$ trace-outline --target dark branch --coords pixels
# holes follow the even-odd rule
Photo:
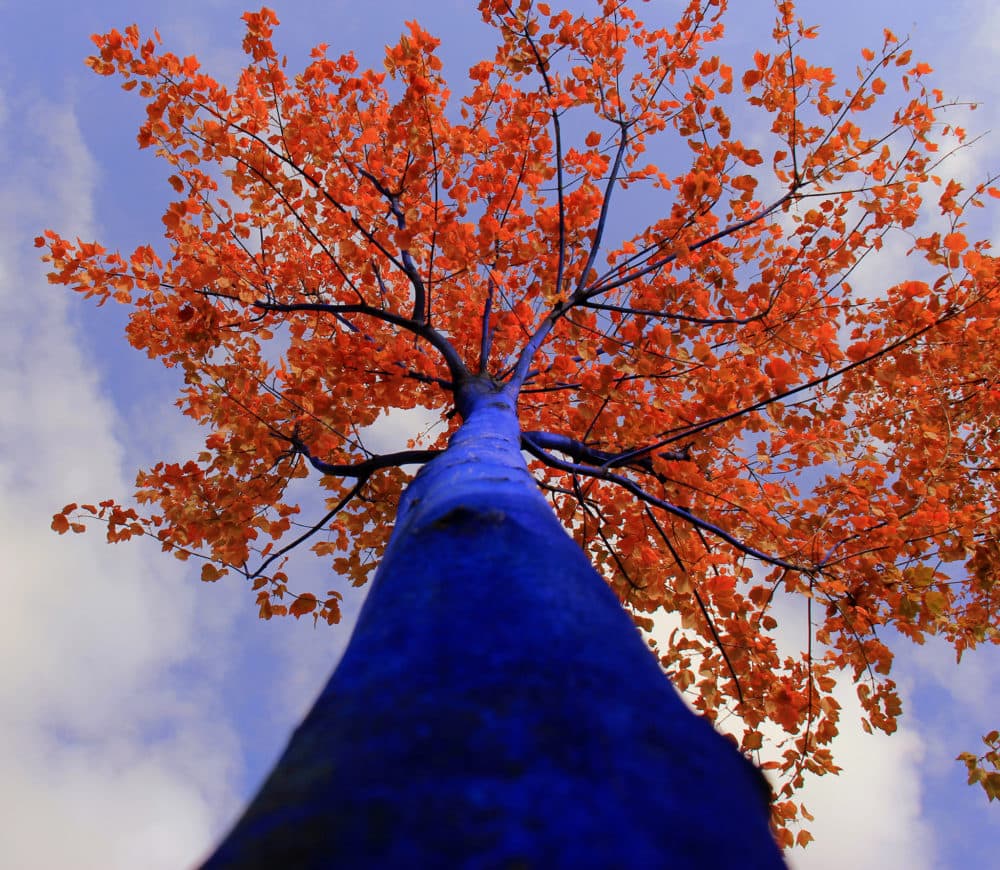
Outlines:
[[[617,180],[628,143],[627,125],[621,124],[620,139],[613,164],[606,183],[599,217],[594,239],[591,245],[587,260],[581,273],[578,284],[574,292],[574,298],[580,296],[584,291],[588,275],[597,259],[605,231],[613,190]]]
[[[314,456],[306,445],[299,437],[296,431],[290,436],[276,434],[275,436],[289,443],[293,451],[301,455],[317,470],[326,475],[354,478],[364,480],[376,471],[388,467],[398,467],[409,464],[424,464],[440,454],[440,450],[408,450],[385,454],[377,454],[357,463],[329,463]]]
[[[414,301],[411,319],[416,322],[423,323],[426,319],[426,290],[418,269],[408,249],[400,248],[400,257],[402,270],[407,276],[414,291]],[[405,216],[400,204],[401,191],[397,192],[390,191],[369,172],[359,166],[357,170],[361,176],[367,179],[386,200],[399,229],[406,229]]]
[[[711,614],[696,585],[692,580],[691,588],[697,603],[712,635],[718,649],[725,662],[736,687],[740,703],[744,703],[744,696],[741,683],[724,645]],[[687,570],[671,541],[649,505],[644,505],[644,510],[656,529],[659,536],[667,547],[679,570],[683,574],[687,575]],[[702,535],[702,542],[708,550],[707,543]],[[718,567],[713,565],[714,572],[718,575]],[[700,536],[702,530],[697,530]]]
[[[743,318],[739,318],[731,316],[711,317],[699,317],[675,312],[636,308],[605,303],[597,303],[588,301],[583,303],[583,307],[596,310],[613,311],[628,315],[680,321],[708,326],[729,324],[734,325],[746,325],[761,319],[766,316],[767,312],[763,312]]]
[[[682,430],[645,447],[634,450],[622,455],[623,462],[660,449],[679,440],[687,438],[713,427],[761,409],[788,397],[824,384],[890,353],[894,350],[911,342],[930,330],[956,316],[958,309],[951,308],[943,315],[934,321],[918,330],[900,338],[878,351],[838,369],[798,386],[773,395],[751,405],[740,408],[728,414],[687,427]]]
[[[319,531],[337,515],[361,490],[367,482],[368,474],[360,477],[356,483],[333,508],[305,532],[290,543],[273,553],[266,559],[252,572],[244,571],[246,577],[251,580],[261,575],[269,565],[293,549]]]
[[[487,283],[487,294],[484,304],[481,322],[480,359],[479,372],[483,376],[488,370],[488,362],[492,344],[492,335],[490,324],[496,283],[491,268]]]
[[[264,300],[256,300],[251,305],[262,310],[288,313],[298,311],[310,311],[330,314],[336,317],[340,315],[356,313],[366,315],[390,323],[408,331],[426,340],[441,353],[455,382],[459,382],[468,377],[469,373],[454,347],[447,339],[431,326],[402,315],[363,303],[341,304],[319,303],[281,303]]]
[[[620,266],[600,277],[592,284],[575,292],[570,299],[556,303],[522,350],[509,383],[510,388],[517,392],[525,380],[532,360],[559,319],[574,307],[582,307],[593,298],[618,287],[627,285],[677,259],[678,253],[670,253],[652,261],[619,278],[612,280],[612,276],[620,271]],[[787,193],[770,205],[744,220],[730,225],[687,246],[687,250],[693,251],[729,236],[758,222],[797,197],[797,187],[793,186]],[[647,249],[647,253],[655,253],[665,242]]]
[[[591,477],[620,486],[644,502],[659,508],[724,541],[743,553],[758,559],[766,563],[797,572],[808,571],[805,567],[796,565],[778,557],[769,555],[748,545],[718,526],[700,518],[685,509],[652,495],[629,478],[616,474],[605,468],[586,466],[561,460],[534,443],[527,433],[522,434],[522,446],[532,455],[552,468],[569,473]]]
[[[568,436],[544,431],[527,431],[522,433],[522,440],[526,439],[536,446],[545,450],[554,450],[564,454],[579,462],[584,462],[604,469],[608,469],[630,464],[647,471],[653,471],[652,456],[646,454],[637,462],[629,463],[628,459],[621,459],[629,455],[627,451],[613,453],[594,448]],[[665,451],[655,454],[669,461],[690,461],[690,447],[687,445],[679,450]]]
[[[615,280],[611,280],[612,276],[619,271],[621,267],[615,267],[579,294],[578,302],[584,302],[618,287],[627,285],[663,267],[677,258],[678,253],[670,253],[646,263],[647,264]],[[744,220],[729,225],[685,247],[689,251],[694,251],[734,234],[760,221],[797,197],[797,188],[793,187],[779,199]],[[662,243],[647,249],[645,253],[653,253],[662,247]]]

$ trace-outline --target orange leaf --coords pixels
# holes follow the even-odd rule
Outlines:
[[[962,251],[969,245],[963,233],[955,232],[947,235],[944,239],[944,245],[950,250],[957,253]]]
[[[317,607],[318,602],[315,596],[310,593],[302,593],[290,604],[289,612],[297,618],[298,618],[313,611]]]
[[[207,582],[214,582],[229,572],[225,569],[221,569],[210,563],[206,563],[202,565],[201,574],[201,580]]]

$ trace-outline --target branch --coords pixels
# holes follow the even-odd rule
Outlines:
[[[443,451],[437,450],[408,450],[385,454],[376,454],[363,461],[354,463],[329,463],[314,456],[306,445],[299,437],[296,431],[290,436],[275,433],[274,436],[289,443],[293,451],[301,455],[317,470],[326,475],[355,478],[361,480],[365,480],[378,470],[389,467],[397,467],[408,464],[424,464],[437,456]]]
[[[519,391],[528,373],[532,360],[557,322],[573,307],[583,307],[590,299],[616,288],[631,283],[671,262],[677,258],[678,253],[671,253],[650,262],[631,273],[615,280],[610,280],[611,275],[618,271],[620,267],[598,278],[596,282],[588,287],[579,289],[570,299],[556,303],[522,350],[508,385],[513,391]],[[797,187],[793,186],[785,195],[751,217],[728,226],[688,246],[687,251],[693,251],[733,234],[763,219],[797,196]],[[662,245],[649,248],[646,252],[653,252]]]
[[[612,168],[606,183],[601,208],[594,239],[591,245],[587,260],[581,273],[578,284],[573,294],[574,298],[580,296],[584,291],[586,280],[597,258],[605,230],[614,186],[617,181],[621,166],[628,143],[627,125],[621,124],[620,139]]]
[[[742,318],[730,316],[712,317],[698,317],[675,312],[636,308],[606,303],[598,303],[585,301],[582,306],[589,309],[619,312],[627,315],[666,319],[698,324],[706,326],[723,325],[745,325],[759,320],[766,316],[768,311],[761,312]]]
[[[417,381],[421,383],[432,384],[442,387],[446,391],[453,392],[455,388],[454,383],[448,380],[426,374],[410,368],[403,361],[397,360],[392,364],[402,370],[403,376]],[[368,373],[391,377],[392,373],[383,369],[364,369]]]
[[[360,476],[354,487],[326,514],[305,532],[293,541],[272,554],[266,559],[252,572],[243,571],[249,581],[261,575],[266,568],[276,560],[289,552],[321,529],[341,511],[361,490],[367,482],[368,475]]]
[[[696,528],[709,533],[728,543],[739,551],[769,564],[797,572],[808,572],[805,567],[796,565],[778,557],[771,556],[746,544],[720,527],[698,517],[685,509],[652,495],[627,477],[613,473],[605,468],[598,468],[581,465],[560,460],[534,443],[529,433],[522,433],[522,446],[532,455],[552,468],[569,473],[587,476],[618,485],[644,502],[659,508],[686,521]]]
[[[414,298],[413,311],[410,319],[421,324],[426,321],[426,293],[423,281],[408,249],[400,248],[400,257],[403,271],[407,276],[414,290]],[[406,229],[405,216],[399,201],[400,193],[395,193],[389,190],[383,185],[369,172],[361,167],[356,167],[359,174],[371,182],[378,192],[387,200],[391,212],[395,218],[399,229]]]
[[[557,181],[558,221],[558,255],[555,288],[557,294],[561,292],[565,268],[566,248],[564,161],[563,159],[561,129],[558,111],[553,107],[549,113],[552,119],[554,135]],[[521,31],[535,58],[536,66],[542,79],[545,91],[550,100],[554,100],[553,86],[547,71],[547,61],[542,58],[538,48],[526,24]],[[507,10],[510,15],[517,17],[510,4],[506,2]]]
[[[286,313],[300,311],[328,313],[339,319],[339,315],[355,313],[366,315],[395,325],[425,339],[441,353],[455,382],[460,382],[469,376],[469,372],[452,344],[439,332],[427,324],[393,312],[363,303],[342,304],[320,303],[281,303],[262,300],[257,300],[251,303],[254,307],[267,311]]]
[[[615,280],[610,280],[612,275],[620,270],[620,266],[606,273],[582,293],[578,294],[577,303],[583,302],[621,286],[627,285],[677,259],[678,253],[671,253],[650,262],[633,272]],[[687,246],[686,250],[693,251],[733,234],[752,225],[768,216],[798,196],[798,188],[794,184],[782,197],[744,220],[729,225],[714,233]],[[639,256],[652,253],[661,248],[664,242],[644,250]]]
[[[695,598],[720,653],[735,684],[740,704],[745,701],[741,683],[709,610],[700,593],[695,582],[691,580],[691,588]],[[649,505],[645,505],[644,510],[656,529],[658,534],[665,544],[681,573],[687,576],[687,570],[675,548],[658,520]],[[707,543],[702,536],[702,542],[708,551]],[[713,565],[716,577],[719,573],[717,567]]]
[[[568,436],[544,431],[527,431],[522,433],[522,442],[526,439],[539,448],[546,450],[554,450],[569,456],[577,462],[584,462],[605,469],[619,467],[628,463],[627,452],[612,453],[595,448]],[[664,451],[655,454],[668,461],[690,461],[690,447],[686,445],[681,450]],[[635,466],[647,471],[653,471],[652,457],[646,453]]]
[[[573,492],[568,494],[574,497],[581,509],[585,520],[589,514],[595,517],[595,532],[600,539],[604,547],[615,563],[619,572],[633,591],[641,591],[644,587],[639,586],[632,578],[619,554],[603,530],[603,526],[607,523],[605,515],[599,506],[589,502],[580,485],[578,478],[575,474],[572,479],[573,485]],[[583,547],[589,542],[584,525]]]
[[[479,375],[485,375],[488,370],[488,364],[492,343],[492,333],[490,329],[490,322],[496,285],[492,269],[490,269],[487,284],[487,293],[483,308],[481,323],[480,350]]]
[[[821,385],[869,363],[916,339],[930,330],[956,316],[960,309],[951,308],[943,315],[929,324],[891,343],[882,349],[848,365],[798,386],[773,395],[765,399],[722,416],[693,425],[650,445],[622,454],[623,462],[659,449],[679,440],[699,433],[707,429],[761,409],[780,400]]]

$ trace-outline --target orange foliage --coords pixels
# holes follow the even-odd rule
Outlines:
[[[776,815],[784,844],[809,842],[788,827],[809,815],[791,799],[806,774],[837,771],[830,749],[840,711],[832,692],[841,673],[857,683],[867,727],[892,732],[900,711],[886,629],[917,642],[937,634],[962,651],[998,639],[998,480],[1000,417],[997,260],[969,235],[967,212],[998,190],[943,178],[937,131],[949,106],[891,32],[879,49],[862,49],[855,78],[807,62],[804,53],[816,32],[798,21],[791,2],[779,2],[773,42],[737,72],[712,53],[723,34],[723,0],[690,0],[671,28],[647,29],[630,4],[607,0],[592,19],[523,0],[480,0],[480,12],[499,35],[495,56],[474,66],[457,100],[442,79],[437,40],[412,21],[376,72],[318,46],[304,70],[291,76],[271,43],[277,16],[267,9],[245,15],[247,64],[235,86],[227,87],[132,28],[95,37],[94,71],[120,77],[147,105],[138,140],[167,161],[176,198],[162,216],[168,245],[126,254],[44,233],[52,280],[97,300],[129,306],[129,342],[186,376],[180,407],[208,430],[204,451],[184,464],[160,463],[137,477],[138,510],[111,502],[63,509],[52,524],[61,533],[84,515],[104,521],[110,541],[151,534],[177,556],[205,559],[204,580],[237,573],[250,579],[264,618],[283,613],[339,620],[338,594],[293,593],[282,565],[301,538],[353,583],[364,584],[388,534],[408,462],[425,461],[455,428],[452,384],[476,372],[521,384],[519,414],[537,478],[568,528],[650,636],[664,669],[704,714],[723,724],[780,779]],[[372,457],[357,434],[387,410],[419,407],[441,415],[440,437],[405,457]],[[779,652],[777,596],[808,613],[809,647],[795,656]],[[318,468],[330,511],[304,531],[291,526],[301,509],[292,482],[309,474]],[[910,239],[910,257],[853,286],[857,266],[893,236]],[[737,136],[735,121],[764,128],[752,147]],[[530,432],[566,437],[563,450]]]

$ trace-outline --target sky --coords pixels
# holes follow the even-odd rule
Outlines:
[[[0,635],[0,864],[21,870],[189,867],[207,852],[237,815],[330,674],[362,597],[348,596],[344,626],[314,628],[310,620],[257,620],[251,594],[237,582],[201,584],[192,568],[140,543],[108,546],[99,533],[57,537],[49,528],[50,516],[67,502],[129,496],[135,471],[160,459],[184,457],[199,448],[199,432],[175,410],[176,378],[125,344],[123,311],[99,309],[46,282],[31,239],[46,227],[125,250],[161,237],[160,214],[170,195],[164,168],[134,144],[141,103],[83,66],[91,33],[137,21],[146,32],[156,25],[175,54],[197,54],[208,72],[226,81],[240,68],[241,4],[222,0],[47,2],[0,0],[0,167],[0,550],[4,555]],[[891,737],[861,734],[852,691],[843,692],[843,733],[834,746],[843,774],[811,782],[801,794],[814,817],[815,844],[790,856],[796,870],[848,867],[919,870],[999,866],[1000,806],[967,785],[957,752],[979,747],[979,736],[1000,723],[1000,656],[994,647],[969,654],[957,669],[947,646],[901,647],[897,667],[906,705],[899,732]],[[935,83],[954,96],[984,103],[966,124],[973,131],[997,130],[956,160],[950,171],[974,181],[1000,168],[997,143],[1000,132],[1000,10],[992,0],[837,0],[802,0],[799,12],[822,27],[817,55],[850,73],[862,46],[879,47],[883,25],[911,37],[915,56],[936,68]],[[396,39],[415,4],[386,0],[362,5],[351,0],[272,0],[282,24],[277,41],[293,69],[304,64],[313,42],[356,51],[362,64],[381,68],[381,47]],[[421,4],[420,23],[442,39],[446,75],[459,76],[484,53],[485,31],[472,2],[441,0]],[[737,70],[772,17],[765,0],[737,0],[730,61]],[[413,417],[388,420],[375,435],[387,446],[403,439]],[[995,208],[979,232],[997,240],[1000,218]],[[898,252],[889,250],[876,267],[890,272]]]

